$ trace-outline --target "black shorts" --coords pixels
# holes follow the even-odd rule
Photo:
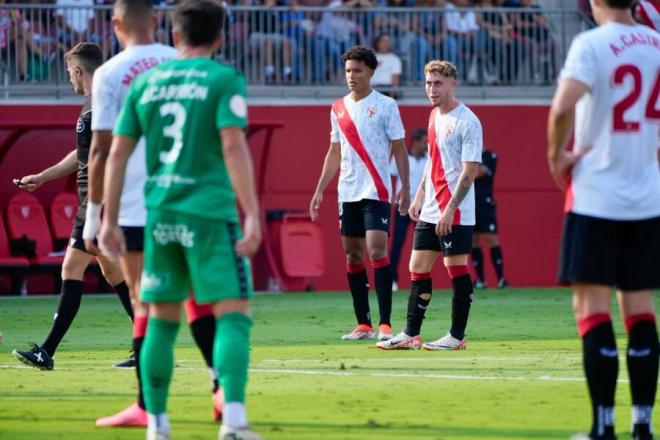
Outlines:
[[[341,235],[351,237],[365,237],[367,230],[382,230],[389,234],[390,226],[390,205],[389,203],[376,200],[364,199],[356,202],[348,202],[340,203],[339,215]]]
[[[144,252],[144,227],[126,226],[122,226],[121,228],[124,234],[126,245],[126,250],[133,252]]]
[[[496,208],[494,200],[489,197],[486,199],[476,201],[476,208],[475,212],[476,216],[476,223],[474,227],[474,231],[480,233],[497,233],[497,229]]]
[[[79,205],[77,214],[74,220],[70,239],[68,245],[72,248],[85,252],[87,252],[85,248],[83,237],[83,230],[85,222],[86,216],[86,204],[82,205]]]
[[[660,288],[660,217],[636,221],[616,221],[569,213],[565,216],[561,247],[559,281],[566,284],[575,283],[585,283],[612,286],[625,291],[642,290]]]
[[[446,256],[455,255],[470,254],[472,247],[472,242],[473,226],[459,225],[452,226],[452,233],[446,236],[440,237],[435,232],[436,225],[434,224],[425,222],[420,220],[417,224],[415,228],[413,240],[413,250],[425,250],[441,252]]]

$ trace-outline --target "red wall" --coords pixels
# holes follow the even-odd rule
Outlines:
[[[545,159],[545,134],[547,106],[471,106],[482,122],[486,147],[497,152],[499,159],[495,190],[498,204],[498,216],[506,274],[513,286],[543,286],[554,285],[562,214],[562,196],[555,188],[547,170]],[[329,140],[329,106],[251,106],[251,118],[282,121],[285,127],[275,132],[267,166],[266,184],[263,196],[265,209],[287,209],[306,210],[320,171]],[[80,107],[74,106],[0,106],[0,120],[71,121],[71,130],[32,131],[19,141],[0,166],[0,207],[16,190],[10,179],[36,172],[53,163],[74,147],[74,124]],[[318,289],[345,289],[344,259],[337,230],[336,184],[332,184],[321,209],[321,224],[325,237],[327,270],[324,276],[313,282]],[[429,108],[424,106],[401,106],[401,115],[408,132],[427,125]],[[36,194],[47,204],[66,185],[64,178],[40,189]],[[262,157],[264,134],[256,134],[250,141],[257,165]],[[401,286],[408,286],[407,257],[410,251],[410,239],[404,250],[400,270]],[[439,287],[449,287],[448,276],[438,267],[433,282]],[[490,285],[495,284],[491,268],[487,261]],[[0,130],[0,143],[8,133]]]

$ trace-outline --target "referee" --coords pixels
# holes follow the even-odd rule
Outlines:
[[[92,77],[95,69],[103,63],[101,49],[93,43],[84,42],[78,44],[64,55],[71,84],[76,94],[85,96],[85,101],[76,125],[76,139],[77,147],[56,164],[37,174],[26,176],[14,182],[22,189],[30,192],[47,182],[77,172],[77,181],[79,205],[70,240],[66,250],[61,272],[62,286],[58,304],[50,332],[44,341],[40,346],[34,345],[26,351],[14,350],[13,355],[20,361],[30,366],[43,370],[51,370],[55,367],[53,357],[62,339],[75,319],[81,303],[84,272],[95,256],[86,251],[82,237],[87,201],[88,176],[87,165],[91,139],[91,91]],[[132,320],[133,313],[128,290],[120,268],[116,263],[98,254],[96,258],[107,281],[111,284],[118,295],[126,312]]]
[[[508,288],[508,283],[504,275],[503,258],[499,240],[496,215],[496,204],[493,194],[494,181],[498,157],[493,151],[484,149],[482,155],[482,162],[475,183],[476,223],[473,236],[472,259],[476,277],[473,283],[475,288],[483,289],[487,287],[484,276],[484,258],[481,246],[481,237],[484,237],[490,250],[490,257],[498,278],[497,288]]]

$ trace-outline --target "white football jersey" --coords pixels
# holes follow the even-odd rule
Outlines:
[[[577,163],[572,171],[571,182],[566,194],[565,211],[599,218],[615,220],[639,220],[660,216],[660,172],[657,153],[660,146],[660,34],[647,26],[610,23],[575,36],[560,77],[581,81],[591,89],[576,104],[574,150],[590,149]]]
[[[370,95],[356,102],[348,95],[336,101],[333,105],[331,113],[331,142],[341,144],[341,163],[338,190],[339,202],[352,202],[368,199],[391,202],[391,179],[389,175],[389,161],[392,141],[403,139],[405,135],[397,104],[393,99],[373,90]]]
[[[479,119],[468,107],[461,103],[449,113],[441,114],[437,107],[432,110],[429,120],[428,136],[429,148],[429,158],[424,188],[425,192],[423,205],[419,219],[428,223],[437,224],[440,220],[441,214],[448,204],[454,192],[463,168],[463,162],[472,162],[481,163],[483,144],[483,136],[482,129]],[[475,225],[475,208],[474,183],[455,212],[453,224],[458,225]]]
[[[130,85],[135,78],[155,66],[166,60],[173,59],[176,55],[176,49],[160,44],[130,46],[113,57],[96,70],[93,80],[92,101],[92,130],[113,130],[122,107]],[[146,222],[146,212],[144,196],[144,187],[147,175],[146,168],[146,160],[145,141],[143,137],[138,143],[127,164],[123,190],[120,202],[118,223],[122,226],[144,226]]]

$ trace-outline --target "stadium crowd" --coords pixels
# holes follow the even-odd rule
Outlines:
[[[434,58],[447,59],[457,64],[464,80],[482,83],[515,83],[521,68],[527,63],[536,65],[530,71],[540,82],[551,82],[555,77],[555,59],[552,29],[548,18],[533,0],[229,0],[228,5],[237,7],[229,17],[227,42],[224,58],[246,73],[250,82],[267,83],[315,83],[340,82],[342,78],[340,55],[354,44],[371,46],[385,36],[389,37],[388,49],[403,67],[398,80],[387,84],[395,87],[399,84],[422,81],[424,63]],[[4,66],[18,81],[43,81],[52,79],[52,64],[76,41],[91,41],[102,47],[106,58],[120,50],[112,33],[111,10],[93,6],[114,4],[114,0],[0,0],[0,4],[45,4],[63,7],[50,9],[0,8],[0,52]],[[157,40],[170,44],[170,24],[167,15],[161,11]],[[156,6],[176,5],[177,0],[153,0]],[[244,10],[245,6],[263,6],[258,10]],[[304,7],[319,8],[305,11]],[[473,8],[460,11],[456,8]]]

